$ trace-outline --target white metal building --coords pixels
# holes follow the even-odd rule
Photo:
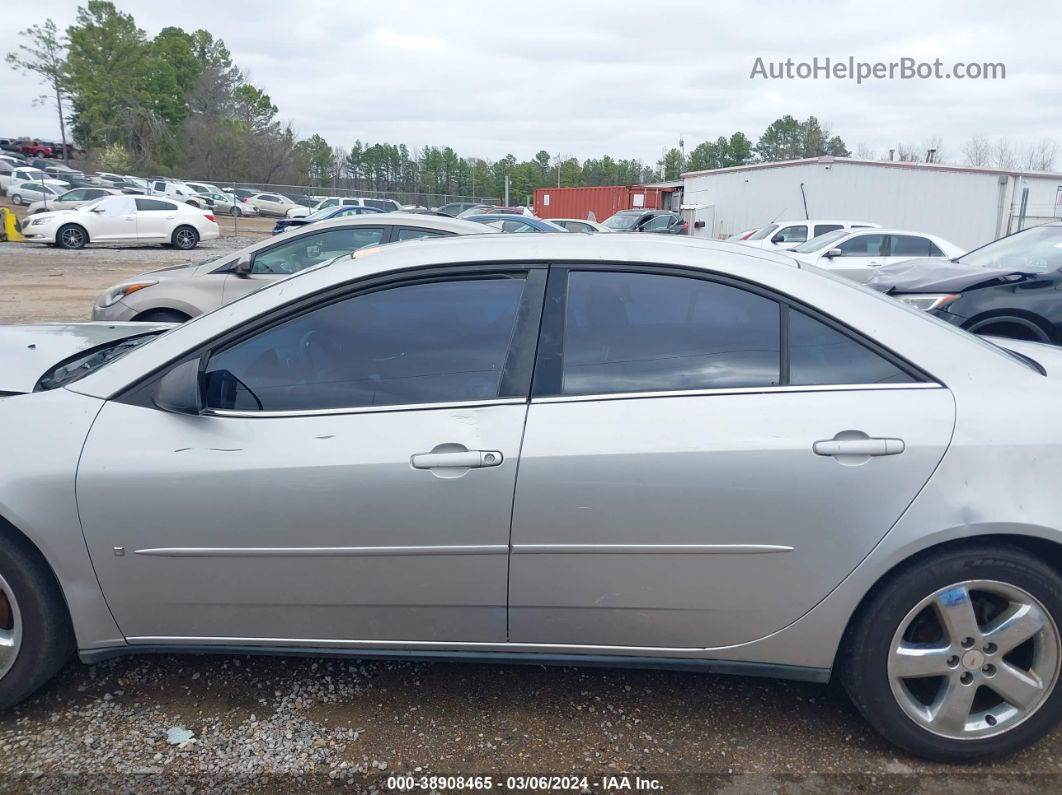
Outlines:
[[[930,164],[823,157],[685,173],[683,204],[690,216],[705,223],[693,232],[718,239],[777,220],[836,218],[868,221],[890,227],[934,233],[968,250],[1019,229],[1062,217],[1062,173],[1039,172]],[[1023,223],[1022,202],[1026,187],[1028,191]]]

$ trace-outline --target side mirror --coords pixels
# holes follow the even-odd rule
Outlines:
[[[780,234],[771,237],[771,243],[778,244],[786,242],[784,236]]]
[[[235,274],[239,277],[246,277],[250,275],[252,271],[252,260],[250,255],[245,254],[239,258],[235,268]]]
[[[844,254],[840,248],[832,248],[825,252],[824,256],[828,258],[840,257]]]
[[[156,406],[164,410],[177,413],[197,415],[201,413],[202,403],[199,375],[200,359],[193,359],[182,363],[173,368],[158,381],[153,390],[152,401]]]

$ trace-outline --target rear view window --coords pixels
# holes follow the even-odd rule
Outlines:
[[[780,310],[777,302],[743,290],[704,280],[665,275],[622,272],[574,272],[570,274],[563,344],[563,369],[561,391],[565,394],[594,394],[777,385],[780,377]]]

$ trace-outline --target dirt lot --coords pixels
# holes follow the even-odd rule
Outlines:
[[[974,787],[986,792],[1037,793],[1062,790],[1062,731],[1057,731],[1033,749],[1000,763],[969,768],[933,766],[897,753],[871,731],[836,688],[735,677],[641,671],[325,660],[304,658],[159,656],[116,660],[89,667],[72,661],[57,680],[24,706],[0,715],[0,791],[112,790],[173,792],[320,789],[336,784],[358,791],[388,791],[389,775],[495,775],[493,789],[505,790],[507,775],[573,775],[587,778],[587,792],[606,792],[604,776],[625,775],[660,782],[655,792],[959,792]],[[189,257],[161,247],[92,248],[75,253],[18,244],[0,244],[0,323],[87,318],[95,295],[118,279]],[[191,254],[197,259],[269,232],[270,220],[240,221],[240,238],[233,237],[232,220],[221,219],[227,236]],[[456,788],[429,782],[438,792]]]
[[[238,249],[268,235],[274,223],[274,218],[233,219],[222,215],[219,219],[222,237],[215,241],[205,241],[193,252],[183,252],[158,245],[91,245],[80,251],[67,251],[38,244],[0,243],[0,323],[6,324],[53,320],[89,320],[94,299],[105,289],[120,280],[153,269],[183,262],[203,260],[227,250]],[[0,199],[0,207],[12,208],[21,219],[25,208],[12,206],[5,197]]]

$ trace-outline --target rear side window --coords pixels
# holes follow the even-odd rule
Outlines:
[[[365,206],[387,211],[391,211],[395,209],[395,205],[389,201],[373,199],[365,199],[364,204]]]
[[[172,211],[178,209],[175,204],[168,202],[151,199],[137,198],[135,201],[137,210],[144,211]]]
[[[789,310],[789,383],[793,385],[826,385],[900,383],[913,382],[913,378],[888,360],[837,330],[796,310]]]
[[[891,235],[891,241],[890,256],[920,257],[940,256],[931,252],[936,248],[927,238],[911,235]]]
[[[843,228],[842,224],[819,224],[814,227],[813,238],[823,234]]]
[[[679,276],[623,272],[586,271],[570,273],[563,342],[562,394],[591,394],[778,385],[780,374],[780,310],[777,302],[731,286]]]
[[[497,398],[526,280],[522,274],[410,284],[356,295],[302,314],[242,341],[210,358],[206,374],[207,406],[220,409],[295,411],[479,400]]]

